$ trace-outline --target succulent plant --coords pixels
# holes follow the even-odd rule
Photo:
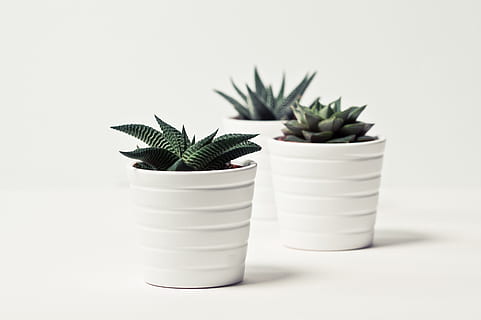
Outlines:
[[[215,170],[226,169],[230,167],[230,162],[237,158],[253,152],[259,151],[262,148],[249,140],[258,135],[254,134],[226,134],[215,138],[218,130],[197,142],[195,140],[195,136],[190,140],[184,127],[179,131],[156,116],[156,120],[160,127],[162,132],[148,126],[140,124],[130,124],[110,127],[111,128],[128,134],[137,138],[149,146],[144,148],[137,147],[137,150],[126,152],[120,151],[120,153],[129,158],[140,160],[134,166],[141,169],[165,171],[192,171]]]
[[[287,121],[283,130],[285,141],[289,141],[319,143],[345,143],[371,141],[378,138],[366,135],[374,124],[370,123],[366,123],[356,120],[367,105],[359,107],[353,106],[341,111],[341,98],[338,99],[326,105],[322,104],[318,98],[310,106],[303,106],[297,103],[292,108],[296,120]]]
[[[245,93],[239,89],[231,78],[231,82],[235,90],[241,99],[241,102],[218,90],[213,90],[233,105],[238,114],[238,119],[249,120],[289,120],[294,118],[292,113],[291,106],[295,103],[299,101],[316,74],[315,71],[312,75],[306,74],[302,81],[286,96],[284,95],[285,87],[285,75],[283,75],[281,86],[276,96],[272,87],[273,86],[264,84],[259,75],[257,68],[254,68],[254,77],[255,87],[253,91],[246,83],[246,88],[247,92]]]

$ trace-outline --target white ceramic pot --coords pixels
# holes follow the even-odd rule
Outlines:
[[[251,207],[257,164],[249,161],[242,168],[224,170],[184,172],[174,171],[150,171],[129,167],[128,171],[133,199],[137,209],[136,216],[141,235],[141,244],[144,256],[144,276],[147,283],[159,286],[183,288],[197,288],[223,286],[239,282],[243,280],[246,253],[250,225]]]
[[[269,145],[276,202],[282,242],[288,247],[309,250],[343,250],[367,247],[372,243],[381,175],[385,138],[380,138],[374,141],[357,143],[333,144],[288,142],[271,139]]]
[[[281,129],[284,127],[282,121],[264,121],[242,120],[231,118],[227,118],[223,120],[223,131],[231,133],[256,133],[260,135],[251,140],[262,147],[261,151],[248,155],[249,159],[253,159],[258,165],[253,203],[253,209],[252,218],[258,220],[271,220],[276,219],[276,213],[272,182],[268,145],[267,141],[282,134]]]

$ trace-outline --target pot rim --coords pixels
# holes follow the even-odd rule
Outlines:
[[[337,148],[341,146],[346,147],[351,146],[370,145],[375,144],[382,143],[386,141],[386,137],[379,135],[378,134],[378,139],[370,141],[363,142],[349,143],[314,143],[294,142],[278,140],[277,137],[270,139],[269,138],[269,143],[276,143],[280,144],[284,143],[288,143],[292,145],[301,146],[305,146],[308,148]]]
[[[177,175],[186,175],[199,176],[213,174],[227,174],[244,171],[248,171],[257,168],[257,163],[252,160],[247,160],[237,165],[243,165],[239,168],[216,170],[192,171],[170,171],[150,170],[140,169],[133,166],[136,163],[130,163],[127,167],[127,169],[132,171],[141,172],[144,174],[155,175],[170,175],[168,176]]]

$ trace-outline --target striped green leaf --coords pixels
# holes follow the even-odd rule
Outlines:
[[[225,141],[229,141],[233,139],[241,138],[242,141],[246,141],[256,137],[259,135],[257,134],[248,134],[232,133],[228,133],[230,134],[225,134],[220,136],[213,140],[215,142]]]
[[[195,169],[186,165],[183,161],[182,159],[178,159],[177,161],[173,163],[170,167],[167,168],[167,171],[194,171]]]
[[[160,148],[167,149],[171,151],[175,150],[171,148],[170,145],[162,133],[148,126],[140,124],[126,124],[128,125],[112,126],[111,128],[125,133],[130,135],[142,141],[151,147],[155,147]]]
[[[216,135],[218,131],[218,129],[206,137],[202,139],[196,143],[191,145],[183,154],[182,158],[185,159],[189,157],[198,150],[205,146],[206,145],[211,143]]]
[[[133,165],[136,168],[146,170],[155,170],[155,167],[152,166],[144,162],[138,162]]]
[[[165,149],[157,148],[141,148],[133,151],[127,152],[120,151],[120,153],[129,158],[139,160],[158,170],[165,170],[173,164],[178,158],[175,154]]]
[[[182,157],[185,164],[197,170],[200,170],[204,168],[213,160],[229,150],[240,143],[251,139],[258,135],[250,134],[228,134],[219,137],[209,144],[192,153],[192,154],[186,157]]]
[[[182,133],[178,130],[172,126],[168,124],[156,116],[155,117],[155,118],[161,129],[164,136],[167,140],[178,156],[179,157],[181,157],[186,148],[184,141],[184,137]]]
[[[182,126],[182,130],[183,144],[183,152],[185,152],[185,151],[190,145],[191,144],[190,139],[189,139],[184,126]]]
[[[231,148],[227,151],[211,161],[206,167],[207,170],[217,170],[224,169],[226,165],[230,163],[233,160],[248,154],[261,150],[260,146],[254,143],[249,141],[245,141]]]

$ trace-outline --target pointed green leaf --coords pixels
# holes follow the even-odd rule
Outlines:
[[[155,170],[155,167],[152,166],[144,162],[138,162],[133,165],[136,168],[146,170]]]
[[[285,73],[283,73],[281,85],[277,96],[276,99],[276,106],[279,107],[284,99],[285,81]]]
[[[297,142],[309,142],[304,139],[293,135],[289,135],[284,138],[284,141]]]
[[[195,169],[185,164],[183,160],[182,159],[178,159],[177,161],[173,163],[170,167],[167,168],[167,171],[195,171]]]
[[[328,105],[326,105],[321,108],[319,112],[319,116],[323,119],[327,119],[331,117],[332,116],[334,112],[330,106]]]
[[[341,127],[339,131],[339,134],[344,136],[349,135],[364,135],[363,133],[365,127],[365,123],[359,122],[357,123],[347,124]]]
[[[233,86],[235,90],[238,94],[245,102],[247,101],[247,97],[246,96],[237,86],[234,82],[232,78],[230,79],[232,86]]]
[[[276,116],[280,119],[283,119],[285,115],[289,112],[290,108],[295,102],[299,101],[302,96],[309,85],[317,73],[315,71],[311,76],[307,75],[304,78],[291,92],[282,102],[281,106],[278,108]]]
[[[184,152],[182,157],[185,158],[187,158],[192,155],[192,154],[206,145],[211,143],[218,132],[218,129],[206,137],[202,139],[196,143],[192,143],[192,145]]]
[[[290,135],[294,135],[294,134],[289,128],[285,127],[283,127],[282,129],[281,127],[281,132],[286,136]]]
[[[309,110],[305,110],[304,114],[305,120],[306,118],[306,123],[310,131],[317,131],[318,129],[318,125],[321,120],[321,117],[320,117]]]
[[[338,99],[328,104],[330,106],[334,113],[342,111],[341,110],[341,97],[338,98]]]
[[[254,69],[254,78],[255,82],[256,94],[264,101],[265,101],[267,97],[267,93],[266,88],[260,77],[256,66]]]
[[[295,117],[299,123],[300,123],[307,127],[308,126],[306,126],[307,122],[305,115],[305,108],[299,104],[297,103],[293,106],[291,106],[291,109]]]
[[[358,107],[350,107],[347,109],[339,112],[335,112],[334,115],[335,116],[343,119],[345,123],[348,123],[348,118],[350,113],[356,109]]]
[[[341,118],[336,117],[332,117],[330,118],[322,121],[318,123],[318,130],[323,131],[329,131],[334,132],[338,131],[341,127],[345,121]]]
[[[218,142],[235,140],[240,139],[240,142],[249,140],[254,138],[258,136],[260,134],[246,134],[234,133],[230,133],[228,134],[224,134],[214,139],[213,142]]]
[[[302,137],[302,132],[303,130],[307,130],[308,128],[303,125],[296,120],[290,120],[283,124],[296,136]]]
[[[350,136],[340,137],[342,138],[337,138],[326,141],[328,143],[347,143],[352,142],[356,139],[356,135],[348,135]]]
[[[350,122],[355,122],[359,116],[367,106],[368,105],[365,105],[361,107],[353,107],[352,111],[348,114],[347,121]]]
[[[273,90],[271,86],[270,85],[267,89],[266,105],[270,110],[274,110],[275,108],[275,99],[273,94]]]
[[[248,120],[252,118],[250,113],[249,110],[240,103],[235,99],[224,93],[218,90],[214,90],[214,91],[225,99],[234,106],[235,109],[238,113],[240,118]]]
[[[209,163],[206,167],[207,170],[215,170],[224,169],[226,165],[233,160],[248,154],[261,150],[260,146],[250,141],[245,141],[229,149],[229,150],[217,157]]]
[[[374,123],[364,123],[364,126],[363,131],[362,129],[358,135],[362,136],[366,135],[366,134],[374,125]]]
[[[184,125],[182,126],[182,130],[181,134],[182,132],[183,142],[183,149],[184,151],[189,147],[191,142],[190,143],[190,139],[189,139],[185,129]]]
[[[267,107],[265,103],[261,100],[256,93],[255,93],[247,86],[248,95],[249,97],[252,102],[256,116],[259,120],[276,120],[276,118],[272,111]]]
[[[165,170],[175,162],[179,158],[174,154],[166,149],[156,148],[141,148],[130,152],[126,152],[120,151],[120,153],[127,157],[134,159],[139,160],[146,163],[157,170]]]
[[[180,157],[181,157],[183,152],[185,151],[184,138],[181,132],[172,126],[168,124],[159,118],[160,117],[155,116],[155,118],[161,129],[164,136],[175,151],[176,154]]]
[[[308,108],[311,109],[316,109],[317,106],[320,105],[320,97],[317,97],[309,106]]]
[[[377,137],[369,136],[360,136],[356,138],[356,142],[363,142],[372,141],[377,139]]]
[[[139,124],[126,124],[128,125],[112,126],[111,128],[128,134],[142,141],[151,147],[155,147],[172,150],[168,142],[162,134],[162,133],[148,126],[143,125]]]
[[[255,108],[251,98],[248,93],[247,98],[247,100],[246,107],[250,115],[249,121],[250,120],[261,120],[258,115],[255,111]]]
[[[330,131],[320,132],[303,131],[303,135],[305,139],[310,141],[314,143],[319,143],[324,142],[328,140],[333,137],[333,132]]]
[[[231,148],[242,142],[246,141],[253,138],[257,136],[257,134],[227,134],[217,138],[211,143],[197,150],[188,156],[184,155],[183,160],[185,164],[197,170],[200,170],[206,167],[211,161],[220,156]]]

